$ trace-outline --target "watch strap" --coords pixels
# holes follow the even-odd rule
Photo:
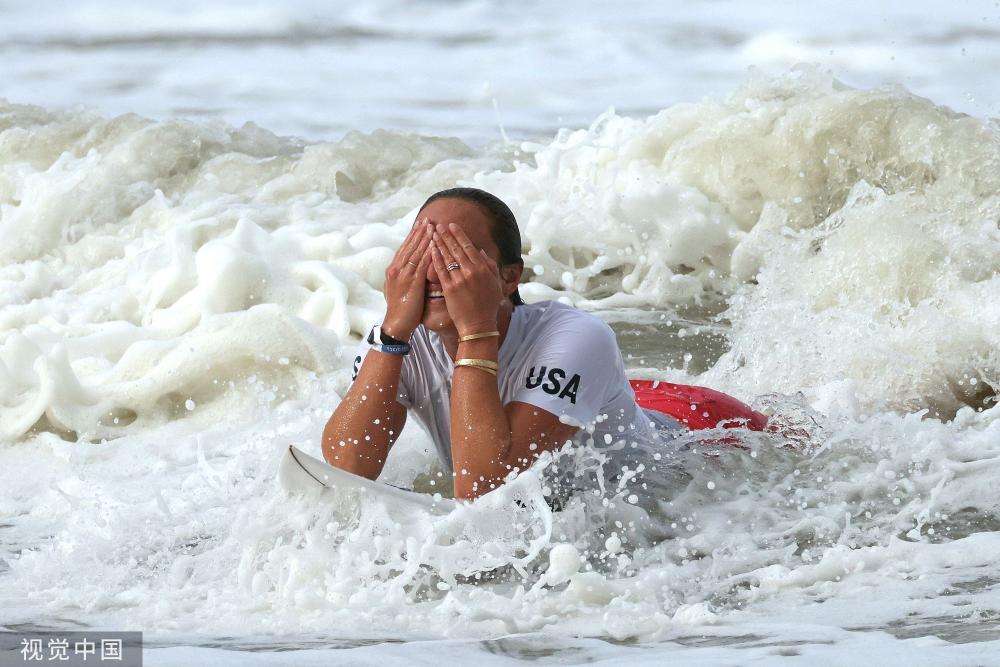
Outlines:
[[[392,354],[401,355],[406,355],[411,351],[411,347],[408,342],[397,339],[390,336],[382,330],[380,325],[376,325],[371,331],[367,339],[367,343],[376,351]]]

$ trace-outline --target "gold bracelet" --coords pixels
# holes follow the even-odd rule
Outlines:
[[[491,331],[463,336],[458,339],[460,343],[479,339],[497,336],[498,337],[501,333],[498,331]]]
[[[463,366],[476,368],[488,372],[495,376],[498,376],[498,363],[484,359],[466,358],[462,359],[456,360],[455,365],[457,367]]]

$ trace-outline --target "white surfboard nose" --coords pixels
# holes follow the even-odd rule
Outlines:
[[[309,472],[301,462],[302,458],[309,457],[305,453],[293,446],[289,446],[279,465],[278,472],[278,480],[282,487],[289,492],[303,492],[325,488],[329,488],[329,486]],[[319,462],[318,458],[312,460]]]
[[[373,496],[384,502],[390,507],[398,509],[417,509],[435,514],[448,514],[455,506],[455,501],[451,499],[428,495],[370,480],[329,465],[325,462],[306,453],[292,445],[288,448],[279,465],[278,476],[279,483],[287,491],[294,493],[303,493],[326,489],[353,489]]]

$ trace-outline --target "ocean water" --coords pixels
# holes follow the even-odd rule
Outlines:
[[[449,661],[632,664],[1000,664],[1000,407],[1000,141],[996,87],[1000,10],[994,2],[877,7],[851,1],[823,9],[730,2],[658,4],[435,2],[313,3],[104,2],[0,3],[0,357],[0,626],[11,628],[120,628],[146,631],[146,664],[407,664]],[[620,501],[616,512],[578,503],[554,514],[540,501],[544,482],[534,473],[445,517],[414,516],[350,494],[291,498],[275,482],[277,462],[289,443],[317,452],[323,425],[348,384],[350,350],[384,308],[381,275],[426,195],[455,183],[484,187],[510,202],[522,226],[529,300],[562,298],[611,322],[633,376],[705,384],[746,399],[782,425],[782,435],[747,436],[743,450],[692,437],[685,472],[648,516]],[[434,473],[425,434],[409,426],[389,460],[386,479],[425,486]]]

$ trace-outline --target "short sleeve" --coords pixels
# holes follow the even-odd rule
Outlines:
[[[405,358],[401,370],[400,381],[397,390],[397,395],[396,400],[401,404],[408,409],[412,407],[412,365],[409,358]],[[352,384],[356,379],[366,356],[372,350],[366,340],[362,339],[357,348],[354,356],[352,360],[352,369],[351,380]]]
[[[531,354],[523,365],[524,369],[515,380],[518,384],[508,402],[522,402],[536,406],[581,427],[596,421],[602,408],[608,404],[611,393],[619,389],[624,380],[624,370],[614,333],[604,322],[592,317],[575,317],[556,324],[544,331],[544,337],[536,342]]]

